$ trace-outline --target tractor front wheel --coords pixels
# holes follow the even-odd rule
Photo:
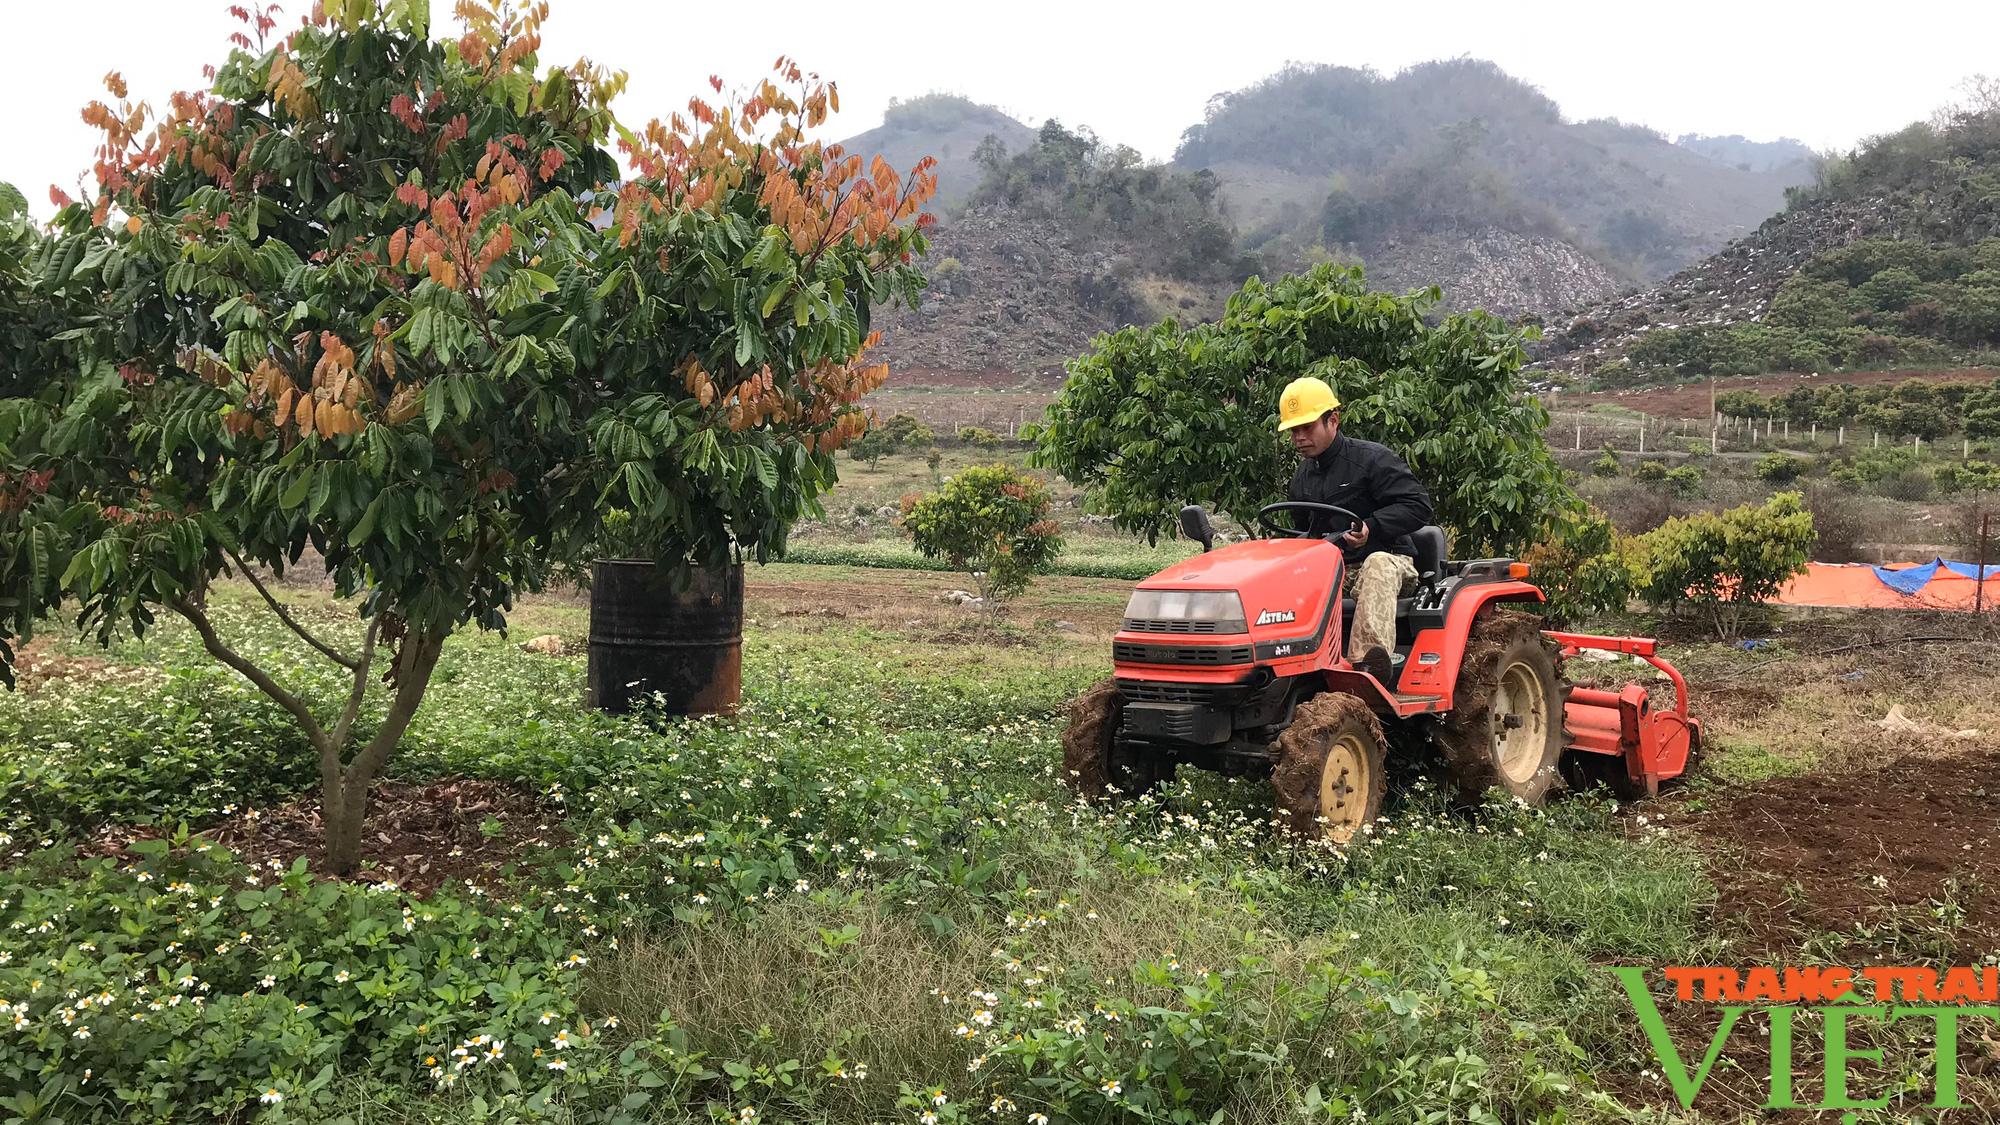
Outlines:
[[[1063,748],[1063,781],[1089,800],[1139,797],[1172,777],[1173,765],[1120,744],[1117,736],[1122,718],[1123,699],[1113,678],[1099,682],[1067,704],[1068,722],[1060,740]]]
[[[1474,804],[1495,786],[1531,805],[1539,805],[1558,780],[1563,744],[1563,689],[1558,675],[1554,645],[1542,634],[1540,618],[1517,611],[1494,609],[1480,615],[1470,630],[1451,708],[1434,732],[1446,758],[1457,798]]]
[[[1386,789],[1386,756],[1384,735],[1379,721],[1363,700],[1349,694],[1322,694],[1299,704],[1292,722],[1277,740],[1278,759],[1273,778],[1279,822],[1302,834],[1345,845],[1379,816]]]

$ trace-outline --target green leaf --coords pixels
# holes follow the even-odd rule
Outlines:
[[[374,534],[382,507],[384,494],[378,494],[365,509],[349,533],[349,542],[356,545],[364,544]]]
[[[316,465],[307,465],[293,480],[280,499],[280,507],[287,510],[297,508],[306,500],[314,480]]]
[[[762,302],[760,315],[765,318],[769,318],[790,289],[791,282],[786,278],[773,283],[766,291]]]

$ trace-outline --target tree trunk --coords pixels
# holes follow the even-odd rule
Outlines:
[[[414,634],[406,638],[395,663],[396,691],[381,726],[351,760],[343,765],[337,760],[346,747],[333,746],[333,761],[322,760],[322,811],[326,870],[339,877],[352,876],[361,866],[362,840],[374,779],[394,749],[421,704],[445,638],[444,634]]]
[[[369,793],[366,787],[349,787],[343,768],[331,780],[323,779],[322,808],[326,869],[334,875],[349,876],[359,870],[361,837],[366,817]]]

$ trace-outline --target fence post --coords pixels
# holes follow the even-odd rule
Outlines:
[[[1641,422],[1638,432],[1638,454],[1645,454],[1645,440],[1646,434],[1644,422]]]
[[[1872,448],[1879,448],[1880,444],[1880,434],[1879,430],[1873,431],[1873,443]]]
[[[1839,446],[1844,446],[1844,434],[1845,430],[1844,425],[1839,427],[1836,445]]]
[[[1913,435],[1913,452],[1921,454],[1921,439],[1920,435]]]
[[[1582,424],[1580,420],[1575,424],[1575,440],[1574,449],[1579,452],[1582,447]]]
[[[1817,446],[1817,427],[1816,422],[1811,424],[1810,439],[1813,445]]]

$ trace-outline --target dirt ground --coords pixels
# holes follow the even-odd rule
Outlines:
[[[529,852],[566,843],[568,835],[556,825],[563,814],[522,790],[496,782],[455,779],[423,784],[387,780],[376,787],[364,834],[364,864],[353,879],[365,883],[389,882],[422,896],[465,880],[490,888]],[[246,809],[203,831],[202,835],[230,849],[251,867],[288,868],[295,859],[305,857],[315,873],[323,875],[323,827],[316,795],[268,809]],[[110,828],[81,850],[87,855],[127,857],[131,843],[164,835],[164,829]]]
[[[991,640],[996,625],[1081,644],[1102,644],[1108,653],[1109,637],[1117,630],[1131,583],[1100,579],[1053,577],[1038,579],[1029,594],[1001,607],[990,616],[943,600],[954,591],[972,592],[970,577],[936,572],[788,565],[764,567],[746,579],[746,622],[789,623],[810,629],[813,621],[873,627],[909,635],[913,639],[947,643],[978,643]]]
[[[1768,395],[1781,394],[1801,384],[1818,386],[1845,383],[1868,386],[1920,378],[1936,382],[1992,382],[1997,372],[1982,367],[1938,370],[1905,370],[1823,374],[1816,376],[1797,373],[1718,379],[1713,386],[1717,394],[1746,390]],[[1663,418],[1709,418],[1710,409],[1710,385],[1706,380],[1670,386],[1562,395],[1560,401],[1562,409],[1577,409],[1599,404],[1615,405]]]

